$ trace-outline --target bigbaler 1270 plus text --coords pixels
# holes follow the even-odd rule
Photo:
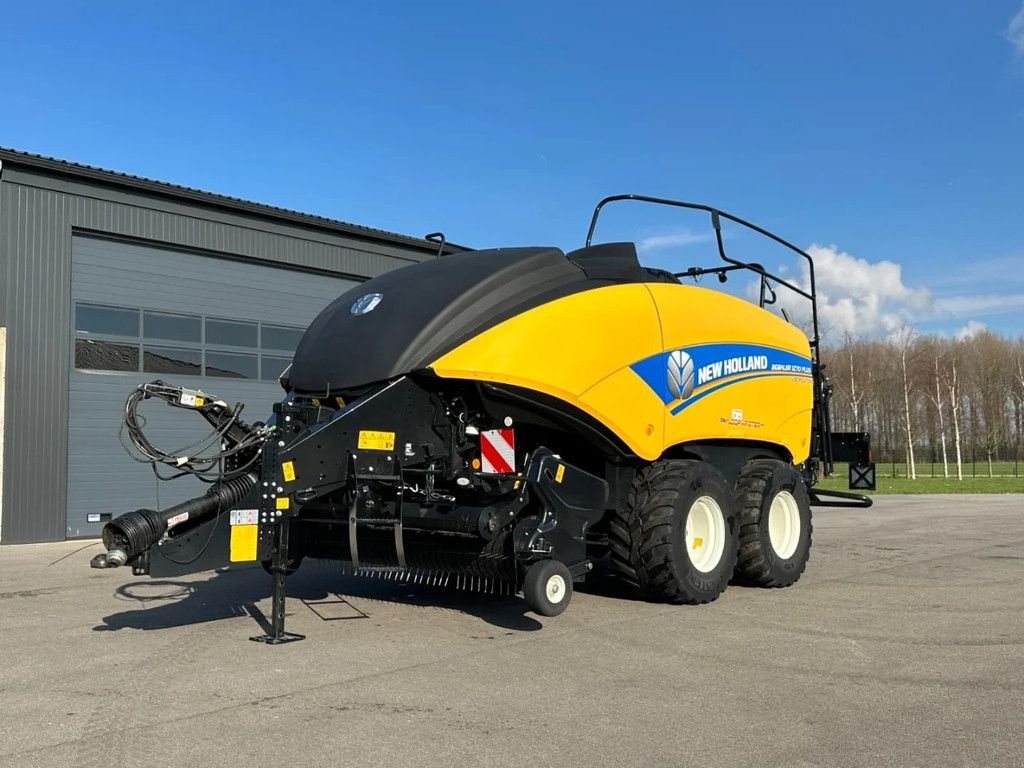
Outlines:
[[[357,573],[521,590],[533,611],[550,616],[565,610],[574,588],[600,558],[652,600],[698,604],[716,599],[731,581],[768,587],[787,587],[799,578],[810,555],[812,504],[870,504],[866,497],[814,489],[817,479],[831,473],[833,440],[828,419],[829,386],[821,371],[813,264],[808,254],[765,230],[709,206],[624,194],[604,199],[595,210],[585,247],[567,254],[552,247],[497,249],[462,253],[408,266],[362,283],[332,303],[310,324],[280,381],[286,393],[266,423],[245,424],[228,404],[202,392],[155,382],[139,386],[127,400],[124,427],[131,445],[145,460],[211,481],[207,494],[161,511],[142,509],[114,518],[102,532],[107,551],[93,559],[93,567],[131,566],[134,573],[159,576],[261,561],[274,579],[272,630],[262,640],[278,643],[298,637],[284,631],[285,579],[305,557],[340,560]],[[626,198],[710,213],[721,262],[674,273],[640,266],[633,243],[591,244],[602,206]],[[154,397],[199,414],[212,424],[214,450],[198,457],[163,452],[146,439],[136,409],[140,400]],[[725,254],[722,220],[747,228],[806,258],[808,281],[797,283]],[[684,281],[713,275],[723,282],[735,271],[754,272],[760,284],[760,305]],[[810,336],[765,309],[781,286],[810,301]],[[866,454],[866,435],[856,449]]]

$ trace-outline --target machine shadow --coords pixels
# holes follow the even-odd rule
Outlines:
[[[575,584],[574,588],[576,592],[611,599],[638,602],[647,602],[638,589],[612,574],[609,558],[605,556],[594,561],[594,568],[584,582]]]
[[[391,604],[418,608],[457,611],[473,616],[495,627],[513,631],[535,631],[543,626],[528,614],[524,601],[516,597],[488,595],[427,586],[343,575],[336,563],[312,560],[303,564],[299,571],[288,578],[288,613],[292,615],[307,608],[324,621],[347,619],[374,618],[374,604]],[[117,599],[136,604],[136,608],[107,615],[93,630],[99,632],[125,629],[160,630],[246,616],[251,617],[264,633],[270,627],[269,619],[256,604],[271,596],[271,579],[260,567],[214,571],[206,580],[138,579],[119,586],[114,593]],[[349,616],[325,617],[322,606],[347,602]],[[349,603],[348,598],[359,599],[358,607]]]
[[[359,599],[361,608],[369,617],[373,617],[373,603],[385,603],[423,609],[461,612],[475,617],[495,627],[512,631],[535,631],[544,627],[539,621],[528,614],[529,610],[524,600],[516,596],[487,594],[419,584],[406,584],[365,578],[344,577],[334,593],[341,598],[350,597]]]

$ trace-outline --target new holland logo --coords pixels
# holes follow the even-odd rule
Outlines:
[[[675,399],[686,399],[692,394],[694,387],[694,370],[692,358],[683,350],[677,350],[670,353],[667,358],[667,378],[669,390]]]
[[[764,345],[744,343],[707,343],[658,353],[633,363],[630,367],[662,400],[672,415],[676,415],[705,397],[725,388],[753,379],[775,376],[811,381],[812,361],[805,355]]]
[[[352,305],[349,312],[354,315],[359,315],[368,313],[375,309],[381,301],[383,297],[381,293],[370,293],[359,297]]]

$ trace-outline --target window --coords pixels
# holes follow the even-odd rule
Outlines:
[[[75,315],[75,329],[80,332],[91,334],[99,334],[134,337],[139,337],[139,310],[109,306],[82,304],[77,304]]]
[[[291,362],[291,358],[263,355],[261,358],[261,379],[271,381],[277,381],[279,377],[284,370]]]
[[[202,352],[198,349],[193,349],[147,345],[144,347],[143,362],[143,370],[148,373],[160,373],[180,375],[197,376],[201,375]]]
[[[210,351],[206,351],[206,375],[215,377],[246,378],[254,379],[258,378],[257,371],[257,356],[253,354],[246,354]]]
[[[76,369],[101,371],[164,374],[168,376],[200,376],[275,381],[291,361],[291,356],[304,332],[301,328],[256,322],[97,304],[77,303],[74,308],[75,332],[74,363]]]
[[[76,368],[87,370],[101,370],[123,372],[135,372],[139,370],[139,347],[140,311],[136,309],[104,305],[75,304],[75,326],[76,334],[74,355]],[[123,339],[104,339],[103,336],[124,337]]]
[[[137,344],[131,345],[101,340],[85,339],[78,338],[75,342],[75,367],[79,369],[131,372],[137,372],[139,368],[139,348]]]
[[[143,336],[148,339],[155,339],[201,343],[201,318],[197,316],[182,315],[149,311],[144,311]]]
[[[261,349],[272,349],[293,352],[297,346],[299,340],[303,334],[303,330],[296,328],[262,324]]]
[[[205,341],[207,345],[227,346],[256,348],[258,344],[258,328],[256,323],[214,319],[207,318],[205,322]]]

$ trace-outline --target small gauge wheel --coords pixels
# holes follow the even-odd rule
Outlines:
[[[533,563],[526,571],[523,584],[524,597],[531,610],[540,615],[553,617],[559,615],[567,608],[573,594],[572,578],[567,566],[560,561],[548,559]]]

